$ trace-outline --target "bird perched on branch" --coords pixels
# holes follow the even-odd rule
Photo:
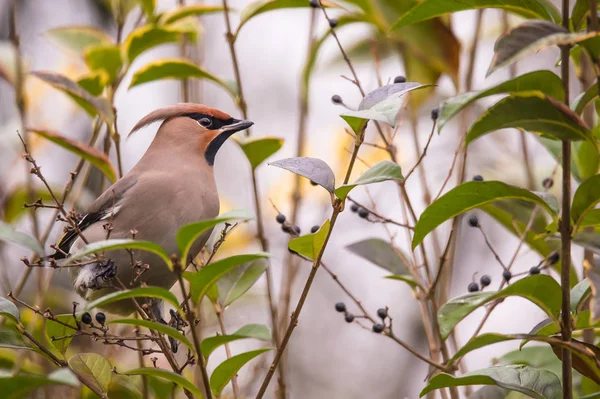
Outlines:
[[[100,197],[95,200],[78,224],[78,228],[65,234],[58,243],[54,259],[59,260],[78,251],[88,243],[112,239],[132,238],[133,231],[136,239],[152,241],[160,245],[169,253],[179,254],[175,235],[183,225],[219,216],[219,200],[213,173],[213,166],[216,154],[225,141],[234,133],[249,128],[254,122],[235,119],[226,113],[200,104],[181,103],[154,110],[135,125],[130,134],[154,122],[163,121],[149,148],[132,170],[107,189]],[[118,289],[118,280],[127,286],[134,280],[134,285],[140,285],[140,280],[150,285],[170,288],[178,278],[157,255],[143,251],[135,251],[134,261],[126,250],[106,251],[102,258],[88,258],[83,266],[70,268],[75,291],[86,300],[93,300]],[[129,299],[107,305],[105,311],[125,315],[135,312],[135,304]],[[190,260],[200,252],[210,235],[209,230],[195,242],[190,251]],[[149,265],[139,279],[135,278],[134,262],[139,266]],[[151,311],[161,321],[160,304],[154,302]]]

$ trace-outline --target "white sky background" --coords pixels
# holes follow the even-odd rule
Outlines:
[[[344,322],[343,316],[334,311],[334,303],[341,300],[351,309],[358,310],[325,273],[320,270],[292,339],[289,353],[293,398],[417,398],[427,372],[426,367],[392,341]],[[307,46],[309,10],[272,11],[247,23],[236,45],[251,119],[255,122],[254,134],[286,137],[286,145],[273,159],[294,156],[298,119],[298,88]],[[417,304],[402,283],[383,279],[386,273],[348,253],[343,246],[368,237],[388,237],[381,225],[367,223],[346,211],[340,218],[324,261],[373,314],[378,307],[389,306],[397,336],[419,347],[425,353]],[[330,103],[331,94],[340,94],[348,105],[357,105],[361,98],[355,87],[338,75],[349,74],[345,64],[329,62],[338,56],[337,48],[331,39],[323,49],[311,85],[308,147],[311,155],[336,164],[344,122],[337,116],[344,110]],[[43,36],[43,32],[53,27],[94,23],[83,2],[72,0],[36,1],[35,10],[29,9],[32,22],[23,36],[23,49],[34,70],[58,70],[69,60]],[[497,179],[516,185],[525,186],[518,136],[515,131],[487,135],[469,148],[468,177],[479,173],[489,180]],[[142,116],[158,107],[179,102],[179,84],[173,80],[143,85],[128,92],[121,90],[116,97],[120,132],[125,135]],[[500,283],[501,270],[478,232],[464,224],[460,237],[452,295],[464,294],[473,273],[491,274],[494,288]],[[243,155],[234,143],[227,143],[217,156],[215,171],[220,193],[234,208],[253,210],[251,184]],[[282,209],[288,209],[284,196],[276,194],[279,186],[292,174],[264,165],[258,171],[267,218],[265,222],[272,248],[276,282],[280,281],[281,265],[285,258],[287,237],[281,234],[266,194],[278,198]],[[521,299],[510,299],[499,305],[482,332],[527,333],[544,315],[535,306]],[[230,56],[224,37],[224,21],[221,13],[204,18],[205,69],[233,80]],[[424,163],[430,189],[435,194],[446,174],[457,143],[457,123],[452,123],[434,138]],[[40,114],[34,119],[70,136],[83,129],[89,121],[84,115],[73,116],[73,108],[68,99],[57,91],[50,91]],[[485,79],[495,40],[500,32],[500,12],[486,11],[475,71],[475,89],[484,88],[506,78],[508,71],[504,69]],[[232,306],[228,319],[231,331],[246,323],[269,323],[261,298],[249,305]],[[480,212],[476,212],[502,258],[508,262],[518,241]],[[381,212],[396,219],[402,214],[394,184],[383,183],[369,189]],[[130,169],[149,145],[157,126],[150,126],[123,143],[124,168]],[[327,214],[323,195],[315,190],[308,193],[316,198],[305,202],[299,224],[305,231],[322,222]],[[490,366],[490,360],[517,346],[517,341],[481,349],[466,357],[468,370]],[[450,80],[444,77],[439,85],[439,96],[423,107],[419,133],[422,146],[431,128],[430,111],[442,98],[455,94]],[[552,158],[531,138],[529,148],[538,187],[554,166]],[[203,103],[241,117],[226,94],[209,83],[204,85]],[[408,170],[416,160],[409,126],[405,123],[401,128],[396,141],[403,169]],[[49,151],[37,157],[48,176],[61,186],[72,164],[54,163],[50,146]],[[463,12],[454,16],[453,25],[465,48],[471,44],[475,13]],[[519,73],[554,65],[558,52],[550,49],[519,63]],[[154,58],[178,56],[178,46],[165,45],[145,53],[135,61],[133,71]],[[458,336],[462,344],[471,335],[485,311],[481,308],[458,326]],[[347,45],[369,32],[365,27],[351,27],[339,29],[342,44]],[[358,64],[357,71],[364,86],[370,90],[377,86],[372,65]],[[423,208],[420,181],[415,173],[407,188],[419,213]],[[538,257],[525,247],[514,269],[522,272],[538,262]],[[397,58],[382,63],[383,80],[403,74]],[[15,280],[22,266],[13,260],[23,256],[22,251],[12,248],[4,252],[15,271],[10,273]],[[0,137],[10,138],[18,124],[11,118],[0,121]],[[10,170],[0,170],[2,183],[11,186],[22,176],[11,166]],[[368,204],[369,198],[362,188],[352,194],[357,199]],[[231,8],[241,9],[249,2],[232,0]],[[159,9],[171,8],[175,1],[160,1]],[[405,236],[401,231],[396,242],[407,249]],[[327,26],[319,14],[319,33]],[[496,100],[480,101],[481,110]],[[233,346],[234,351],[247,347],[242,344]],[[238,15],[232,15],[233,25],[238,23]],[[463,75],[466,63],[464,56],[461,62]],[[4,155],[11,152],[5,147],[0,147]],[[0,168],[7,168],[3,155]],[[11,104],[1,104],[4,113]],[[358,164],[356,174],[365,169]],[[441,238],[448,232],[440,229]]]

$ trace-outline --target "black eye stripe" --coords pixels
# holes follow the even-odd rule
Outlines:
[[[189,114],[184,115],[188,117],[189,117],[199,122],[204,118],[209,118],[212,122],[212,123],[209,127],[210,129],[215,130],[219,129],[225,126],[229,125],[233,123],[233,118],[231,118],[227,120],[223,120],[215,118],[205,114],[199,113],[191,113]]]

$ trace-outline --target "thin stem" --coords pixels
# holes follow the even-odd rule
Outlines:
[[[291,300],[291,292],[293,283],[297,275],[298,265],[297,258],[290,253],[286,255],[285,267],[282,274],[282,288],[280,296],[280,324],[282,328],[287,328],[287,315],[289,311]],[[301,87],[299,107],[298,134],[296,144],[296,157],[300,157],[305,156],[306,129],[309,107],[309,89],[308,82],[300,81]],[[303,178],[299,175],[294,175],[291,201],[290,222],[294,225],[297,223],[298,213],[302,203],[302,190],[301,190]],[[306,59],[309,60],[315,41],[314,34],[316,23],[317,9],[311,9],[310,16],[308,44]],[[285,356],[281,368],[285,367]]]
[[[215,303],[214,307],[219,323],[222,335],[227,335],[225,324],[224,315],[224,310],[219,304]],[[240,392],[237,379],[237,375],[234,375],[231,380],[233,391],[233,395],[234,399],[238,399],[240,396]],[[232,356],[229,344],[225,343],[226,358],[230,359]]]
[[[562,210],[560,222],[561,248],[561,283],[562,295],[561,318],[561,340],[570,344],[572,332],[570,305],[570,273],[571,251],[571,213],[570,209],[571,197],[571,143],[565,139],[562,144]],[[563,399],[569,399],[573,398],[572,369],[572,354],[568,349],[563,347],[562,352]],[[561,76],[565,97],[564,101],[567,107],[569,106],[569,78],[570,46],[565,45],[560,47],[561,53]],[[563,27],[569,30],[569,0],[562,0],[562,11]],[[597,10],[593,9],[591,14],[596,14]]]
[[[184,283],[182,276],[182,270],[178,261],[173,262],[174,269],[177,274],[179,284],[184,300],[184,304],[183,308],[191,333],[196,354],[196,360],[201,372],[205,390],[206,396],[208,399],[212,399],[212,392],[210,386],[210,381],[206,367],[206,363],[201,351],[201,344],[196,330],[196,326],[194,312],[190,306]]]
[[[259,399],[263,397],[273,375],[286,348],[294,329],[298,322],[299,317],[315,277],[336,222],[338,216],[343,210],[343,202],[337,198],[334,204],[330,222],[330,226],[321,248],[316,258],[314,259],[312,268],[295,309],[292,313],[291,319],[274,359],[257,394],[256,399]],[[366,125],[357,135],[355,147],[347,169],[343,184],[348,182],[360,148],[360,144],[364,139]]]
[[[247,104],[244,95],[243,88],[237,55],[235,48],[236,35],[232,33],[227,0],[222,0],[226,25],[226,38],[228,43],[238,90],[238,105],[243,115],[244,119],[248,119]],[[271,261],[267,259],[267,267],[265,272],[267,283],[267,293],[272,327],[273,343],[276,349],[279,349],[279,324],[278,311],[274,299],[274,286]],[[251,173],[257,228],[257,236],[264,252],[269,252],[269,244],[265,234],[260,201],[260,192],[257,178],[254,168]],[[279,386],[278,392],[281,398],[286,398],[285,380],[284,369],[280,367],[278,380]],[[246,135],[250,136],[250,131],[248,128]]]

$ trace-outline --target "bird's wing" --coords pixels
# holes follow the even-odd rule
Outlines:
[[[128,175],[119,180],[105,191],[102,195],[95,200],[89,208],[88,211],[78,223],[79,230],[83,232],[90,226],[97,222],[108,219],[116,215],[121,206],[120,202],[123,198],[126,192],[130,190],[138,181],[137,177]],[[72,245],[78,236],[76,230],[70,230],[63,235],[57,244],[58,249],[51,257],[56,260],[65,258],[69,252]]]

